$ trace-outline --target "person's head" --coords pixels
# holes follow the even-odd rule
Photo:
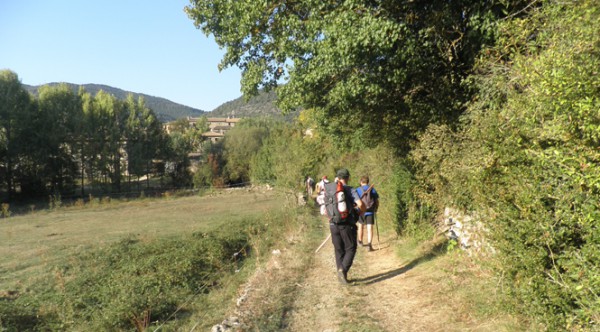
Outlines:
[[[350,176],[350,175],[349,171],[346,168],[342,168],[338,170],[336,174],[337,178],[344,181],[345,182],[347,182]]]
[[[322,178],[322,180],[327,180],[327,175],[323,175]]]
[[[361,185],[368,185],[370,181],[369,177],[366,175],[365,175],[361,177],[360,181]]]

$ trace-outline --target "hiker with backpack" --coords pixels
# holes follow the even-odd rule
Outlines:
[[[337,276],[340,283],[344,284],[348,284],[347,274],[352,265],[357,249],[357,232],[356,223],[359,217],[365,210],[362,202],[355,189],[347,185],[350,175],[347,169],[343,168],[337,171],[337,181],[325,184],[325,204],[330,226],[331,237],[334,248],[337,271]]]
[[[324,195],[324,187],[326,183],[330,183],[329,182],[327,175],[323,175],[320,181],[316,184],[316,188],[315,190],[318,196],[319,195]]]
[[[326,175],[324,175],[321,180],[316,185],[316,192],[317,194],[316,201],[319,206],[321,215],[326,216],[325,197],[325,184],[330,182],[329,181]]]
[[[313,195],[313,191],[315,190],[315,182],[313,178],[309,176],[308,175],[305,179],[305,184],[307,196],[307,199],[311,199]]]
[[[372,243],[373,233],[373,226],[375,223],[375,214],[379,205],[379,198],[378,194],[373,186],[369,186],[370,179],[366,175],[361,177],[360,182],[360,186],[356,188],[357,193],[361,199],[365,207],[365,213],[360,216],[358,222],[358,246],[364,246],[369,252],[373,250],[371,243]],[[367,235],[366,238],[367,241],[363,243],[363,237],[365,226]]]

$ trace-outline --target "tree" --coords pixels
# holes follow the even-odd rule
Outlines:
[[[93,113],[92,118],[96,124],[92,138],[94,145],[95,164],[95,168],[104,179],[110,181],[113,191],[120,191],[122,174],[121,171],[122,155],[121,150],[123,147],[124,134],[126,130],[125,126],[127,117],[126,107],[124,102],[120,101],[113,96],[101,90],[95,95],[93,106]]]
[[[38,114],[31,123],[32,133],[36,139],[29,154],[37,164],[43,166],[40,174],[43,183],[48,184],[50,192],[57,193],[72,189],[78,174],[78,169],[75,158],[78,148],[76,133],[81,124],[82,110],[82,105],[79,95],[75,94],[65,83],[57,86],[44,86],[40,88],[38,100]]]
[[[239,183],[249,182],[250,178],[250,163],[254,155],[258,152],[262,145],[263,139],[268,135],[268,130],[265,128],[250,126],[244,126],[243,124],[235,127],[227,132],[223,140],[224,148],[224,155],[226,162],[224,172],[228,182]]]
[[[168,171],[170,174],[174,184],[179,187],[184,187],[190,185],[192,182],[191,174],[189,170],[190,163],[189,153],[193,151],[192,145],[189,139],[188,140],[182,132],[171,132],[169,139],[169,144],[167,152],[167,159],[169,163]]]
[[[412,139],[432,122],[453,123],[461,113],[470,93],[462,83],[471,68],[481,46],[492,41],[494,19],[528,5],[528,0],[502,1],[469,0],[455,1],[438,0],[430,1],[363,0],[345,1],[302,0],[298,1],[264,1],[194,0],[186,9],[188,15],[205,34],[212,34],[218,44],[227,50],[218,68],[237,66],[242,69],[242,89],[245,95],[256,94],[261,87],[267,90],[277,87],[280,82],[287,83],[278,89],[279,105],[285,112],[300,108],[315,108],[321,111],[321,127],[347,145],[351,143],[347,139],[358,134],[398,146],[398,150],[405,150]]]
[[[139,177],[146,174],[148,181],[152,163],[152,159],[157,157],[161,149],[161,143],[164,138],[162,127],[153,111],[145,106],[144,100],[141,96],[136,101],[131,93],[127,99],[126,103],[129,113],[126,124],[127,129],[125,133],[128,171],[129,175],[135,175]]]
[[[16,148],[20,141],[15,140],[16,135],[27,118],[32,106],[30,97],[26,90],[22,87],[17,75],[13,72],[8,70],[4,70],[0,72],[0,156],[3,169],[3,174],[2,179],[7,188],[8,198],[10,200],[12,191],[14,193],[13,176],[15,159],[17,155]]]

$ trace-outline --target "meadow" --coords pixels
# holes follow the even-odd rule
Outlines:
[[[197,321],[197,306],[208,308],[216,300],[207,298],[215,290],[226,293],[225,298],[231,298],[245,277],[244,266],[251,266],[254,259],[294,223],[295,213],[284,194],[262,189],[235,189],[185,197],[145,198],[129,201],[93,200],[89,203],[30,213],[0,220],[0,331],[38,330],[143,330],[151,325],[177,327]]]

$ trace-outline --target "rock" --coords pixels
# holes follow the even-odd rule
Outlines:
[[[298,193],[297,195],[298,205],[301,206],[305,206],[307,203],[306,199],[303,193]]]
[[[238,327],[242,326],[241,325],[239,318],[235,316],[231,316],[223,321],[221,324],[214,325],[211,329],[211,332],[223,332],[236,331]]]
[[[218,325],[214,325],[211,329],[211,332],[225,332],[225,327],[224,327],[220,324],[216,324]]]
[[[485,249],[489,253],[493,253],[495,252],[485,240],[485,236],[487,231],[477,214],[470,214],[468,215],[457,209],[450,207],[445,207],[443,214],[443,220],[441,224],[446,225],[446,238],[457,241],[460,248],[464,250],[468,250],[480,253]],[[469,256],[472,254],[469,251]]]

